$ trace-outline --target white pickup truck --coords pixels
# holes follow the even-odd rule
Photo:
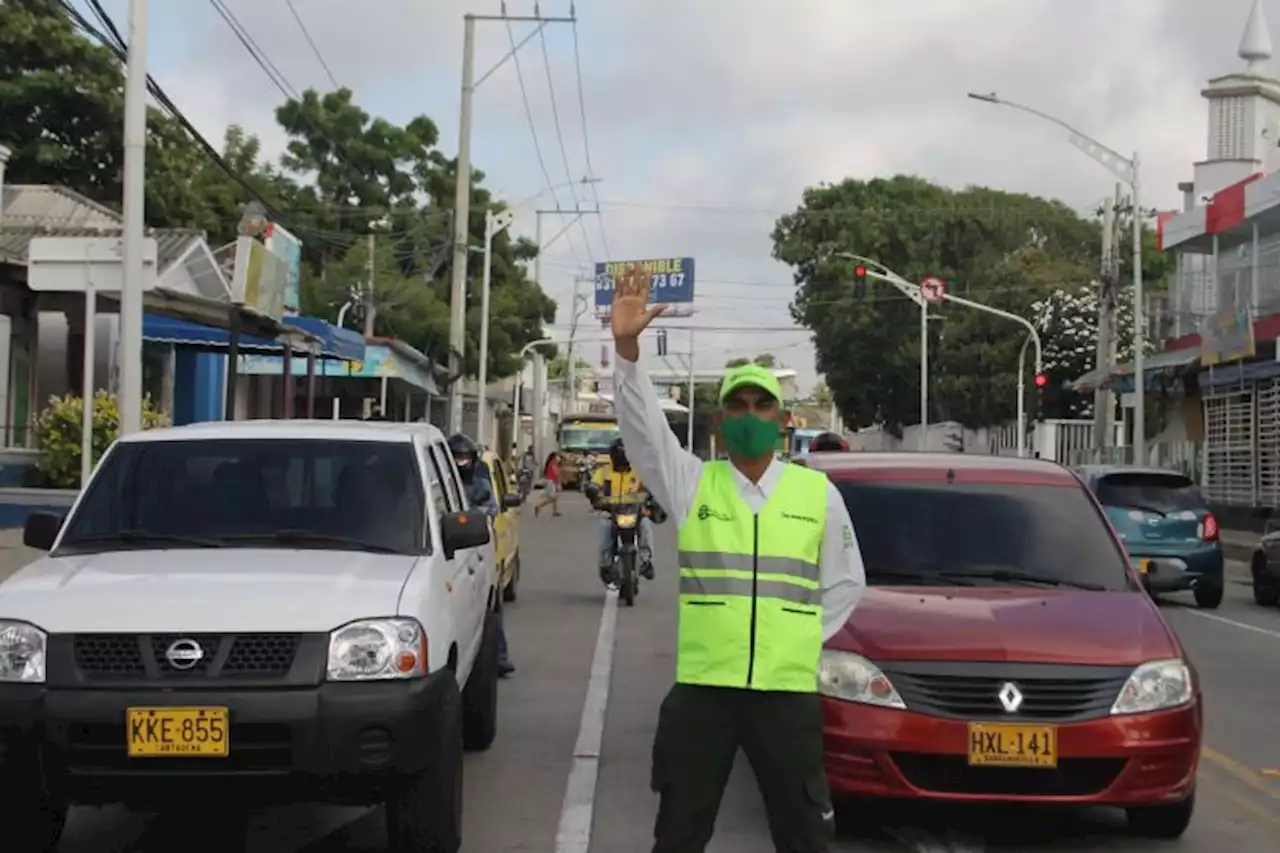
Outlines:
[[[24,542],[50,553],[0,583],[0,802],[6,815],[3,848],[14,853],[54,849],[70,804],[124,803],[147,809],[186,808],[193,802],[319,801],[386,805],[388,835],[394,849],[455,853],[461,846],[463,748],[485,749],[494,741],[497,719],[497,577],[489,524],[483,512],[471,511],[443,435],[426,424],[253,420],[146,431],[113,444],[67,518],[34,512],[26,523]],[[204,813],[204,821],[222,821],[222,807]]]

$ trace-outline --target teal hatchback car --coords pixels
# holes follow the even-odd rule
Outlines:
[[[1178,472],[1123,466],[1082,466],[1077,473],[1102,506],[1151,593],[1191,591],[1198,606],[1211,609],[1219,607],[1224,595],[1224,561],[1217,520],[1209,510],[1195,482]]]

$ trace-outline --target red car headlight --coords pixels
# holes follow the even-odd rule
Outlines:
[[[856,653],[825,649],[821,653],[818,673],[819,691],[821,695],[836,699],[887,708],[905,709],[906,705],[886,675],[872,662]]]
[[[1139,714],[1171,709],[1191,703],[1194,693],[1192,673],[1184,661],[1174,659],[1150,662],[1137,666],[1122,689],[1111,710],[1111,715]]]

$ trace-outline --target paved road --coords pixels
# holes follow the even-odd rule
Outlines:
[[[1199,667],[1208,699],[1208,746],[1202,766],[1199,809],[1193,826],[1179,842],[1153,842],[1127,837],[1121,814],[1008,810],[907,809],[879,803],[865,810],[860,825],[842,834],[835,853],[905,851],[1117,851],[1222,851],[1261,853],[1275,850],[1280,824],[1280,774],[1280,742],[1274,738],[1274,719],[1280,711],[1280,691],[1273,686],[1280,667],[1280,611],[1254,607],[1245,584],[1235,582],[1221,610],[1206,615],[1171,599],[1164,610]],[[563,518],[524,518],[522,534],[525,568],[518,602],[508,607],[506,624],[519,672],[502,686],[500,735],[492,751],[467,757],[465,850],[471,853],[554,852],[604,601],[592,569],[593,528],[582,506],[570,495]],[[649,749],[658,707],[673,672],[674,597],[671,530],[659,530],[660,566],[669,567],[643,591],[635,609],[619,608],[592,830],[592,853],[641,853],[648,850],[655,799],[648,789]],[[248,853],[325,853],[379,851],[385,843],[379,811],[302,806],[251,814]],[[174,850],[204,837],[207,828],[111,809],[75,811],[60,853]],[[712,853],[770,853],[759,798],[744,759],[740,760],[724,804]]]

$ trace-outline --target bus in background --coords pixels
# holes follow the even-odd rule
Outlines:
[[[597,465],[607,463],[609,445],[620,435],[617,419],[614,415],[578,414],[563,417],[558,428],[557,446],[560,457],[559,469],[561,488],[579,488],[582,484],[582,470],[589,457]]]

